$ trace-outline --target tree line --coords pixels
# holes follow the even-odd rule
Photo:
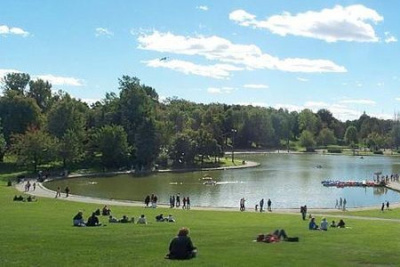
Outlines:
[[[307,108],[300,112],[261,107],[215,103],[207,104],[196,103],[174,97],[161,102],[155,89],[142,83],[137,77],[123,76],[117,80],[119,93],[107,93],[102,100],[90,105],[60,90],[55,93],[52,89],[52,84],[41,79],[32,80],[28,73],[9,73],[2,78],[2,87],[3,93],[0,99],[0,162],[7,153],[15,156],[18,163],[31,167],[35,172],[40,165],[56,161],[61,162],[64,168],[76,164],[84,166],[100,165],[105,168],[133,168],[137,170],[150,170],[157,166],[185,167],[202,165],[205,160],[217,162],[224,153],[233,149],[293,149],[299,145],[311,151],[318,147],[328,147],[333,145],[346,146],[353,148],[364,147],[377,151],[386,148],[398,149],[400,142],[400,124],[396,116],[393,120],[384,120],[371,117],[364,113],[356,120],[343,122],[335,118],[329,110],[322,109],[315,113]]]

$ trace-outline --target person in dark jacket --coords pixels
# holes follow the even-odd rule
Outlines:
[[[89,217],[87,222],[86,225],[87,226],[101,226],[101,223],[99,221],[98,216],[97,218],[95,211],[94,213],[93,211],[92,216]]]
[[[175,238],[174,237],[170,243],[169,248],[169,252],[166,256],[166,258],[171,259],[190,259],[194,257],[195,257],[197,252],[196,247],[194,247],[190,237],[188,236],[189,232],[189,230],[188,229],[184,227],[179,230],[178,234]]]

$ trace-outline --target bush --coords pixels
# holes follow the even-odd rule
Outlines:
[[[377,151],[374,151],[373,154],[382,155],[383,155],[383,151],[379,151],[381,150]]]
[[[328,148],[328,153],[342,153],[342,149],[340,148]]]

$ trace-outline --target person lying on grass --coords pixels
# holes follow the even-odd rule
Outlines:
[[[257,237],[256,241],[259,242],[274,243],[282,241],[280,240],[292,242],[296,242],[300,239],[297,237],[288,237],[285,230],[283,229],[280,230],[278,229],[273,232],[268,234],[259,234]]]
[[[190,237],[188,236],[189,232],[189,230],[185,227],[184,227],[179,230],[178,234],[175,238],[174,237],[170,243],[169,248],[169,252],[165,257],[165,258],[170,259],[190,259],[195,257],[197,253],[197,251],[196,247],[194,247]]]

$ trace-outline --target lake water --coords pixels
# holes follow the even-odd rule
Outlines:
[[[272,208],[296,208],[306,204],[311,208],[333,208],[337,198],[346,198],[348,207],[356,207],[378,205],[386,201],[399,202],[400,194],[387,188],[355,187],[338,188],[322,186],[321,181],[329,179],[336,180],[353,180],[357,181],[370,180],[374,178],[374,173],[379,171],[385,174],[400,173],[400,159],[394,157],[372,156],[362,158],[358,157],[338,155],[323,155],[285,154],[242,154],[237,157],[241,159],[259,162],[260,167],[231,170],[211,171],[180,173],[157,173],[145,176],[121,175],[110,177],[101,177],[79,178],[52,181],[45,184],[49,188],[55,190],[59,185],[62,189],[69,186],[74,194],[110,199],[118,199],[142,201],[148,195],[153,193],[157,195],[161,203],[169,203],[169,195],[180,193],[181,197],[190,196],[192,206],[223,207],[239,207],[239,201],[243,196],[246,200],[246,206],[253,208],[263,197],[266,202],[269,197],[272,202]],[[205,175],[209,175],[217,181],[217,186],[204,185],[202,179]]]

